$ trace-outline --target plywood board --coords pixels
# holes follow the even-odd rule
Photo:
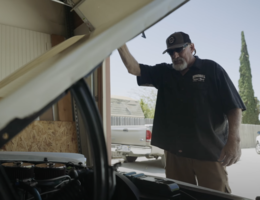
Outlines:
[[[77,137],[75,123],[73,122],[48,121],[47,121],[35,121],[26,128],[19,134],[5,145],[1,150],[6,151],[19,151],[40,152],[63,152],[78,153],[77,141]]]

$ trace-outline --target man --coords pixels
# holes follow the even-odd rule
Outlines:
[[[239,131],[239,127],[241,122],[241,111],[246,109],[239,95],[230,79],[224,69],[214,61],[201,59],[193,54],[196,50],[188,35],[182,32],[176,32],[168,37],[166,41],[167,48],[163,53],[167,52],[172,60],[172,64],[168,64],[164,63],[151,66],[139,64],[130,53],[126,45],[124,45],[118,49],[120,55],[129,73],[137,76],[138,85],[151,85],[158,89],[156,108],[153,129],[152,145],[158,146],[166,151],[166,177],[217,190],[224,192],[231,193],[228,181],[227,173],[225,168],[237,162],[241,155]]]

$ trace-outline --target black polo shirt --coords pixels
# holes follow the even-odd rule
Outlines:
[[[215,62],[210,60],[203,60],[196,57],[196,59],[193,65],[185,75],[181,75],[181,73],[173,69],[171,64],[164,63],[153,66],[140,64],[141,72],[141,76],[137,77],[138,86],[153,85],[158,91],[153,129],[152,140],[151,144],[171,152],[179,156],[187,157],[197,159],[213,161],[217,161],[223,147],[226,143],[228,134],[228,123],[226,114],[230,109],[239,108],[245,111],[245,107],[237,91],[229,77],[223,68]]]

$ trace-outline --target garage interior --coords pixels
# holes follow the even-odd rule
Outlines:
[[[1,71],[0,75],[1,81],[26,64],[52,48],[58,44],[75,35],[85,35],[90,34],[90,31],[85,23],[81,19],[75,11],[71,12],[71,8],[60,3],[50,1],[34,0],[27,0],[23,1],[3,1],[3,5],[0,9],[1,10],[0,31],[1,35],[0,39],[2,56],[1,62]],[[27,127],[18,135],[6,144],[0,151],[19,151],[42,152],[60,152],[81,153],[87,157],[88,166],[92,165],[90,151],[86,136],[84,127],[81,123],[80,115],[75,102],[69,93],[41,115],[35,119],[35,121]],[[110,124],[110,113],[110,107],[102,104],[110,105],[110,90],[109,77],[109,56],[92,74],[85,79],[92,93],[104,123]],[[106,134],[110,135],[110,126],[107,125]],[[105,136],[108,140],[107,145],[110,146],[109,136]],[[13,13],[16,13],[20,18],[14,17]]]

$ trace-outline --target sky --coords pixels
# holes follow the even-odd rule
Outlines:
[[[139,63],[153,65],[164,62],[171,63],[171,60],[168,54],[161,54],[166,48],[166,38],[170,35],[175,32],[181,31],[189,34],[191,40],[195,45],[197,51],[197,55],[202,59],[209,59],[214,61],[221,65],[227,72],[236,88],[238,89],[238,81],[240,76],[239,71],[240,62],[239,59],[241,52],[241,32],[244,31],[246,41],[248,50],[252,76],[252,82],[255,95],[260,99],[260,63],[259,59],[260,35],[260,28],[259,24],[260,14],[260,0],[194,0],[190,1],[162,20],[144,32],[147,38],[145,39],[140,35],[128,42],[127,45],[131,53]],[[133,95],[136,91],[140,91],[140,87],[137,86],[136,77],[128,73],[119,56],[117,50],[111,54],[111,95],[116,95],[130,97],[138,99],[138,96]]]

